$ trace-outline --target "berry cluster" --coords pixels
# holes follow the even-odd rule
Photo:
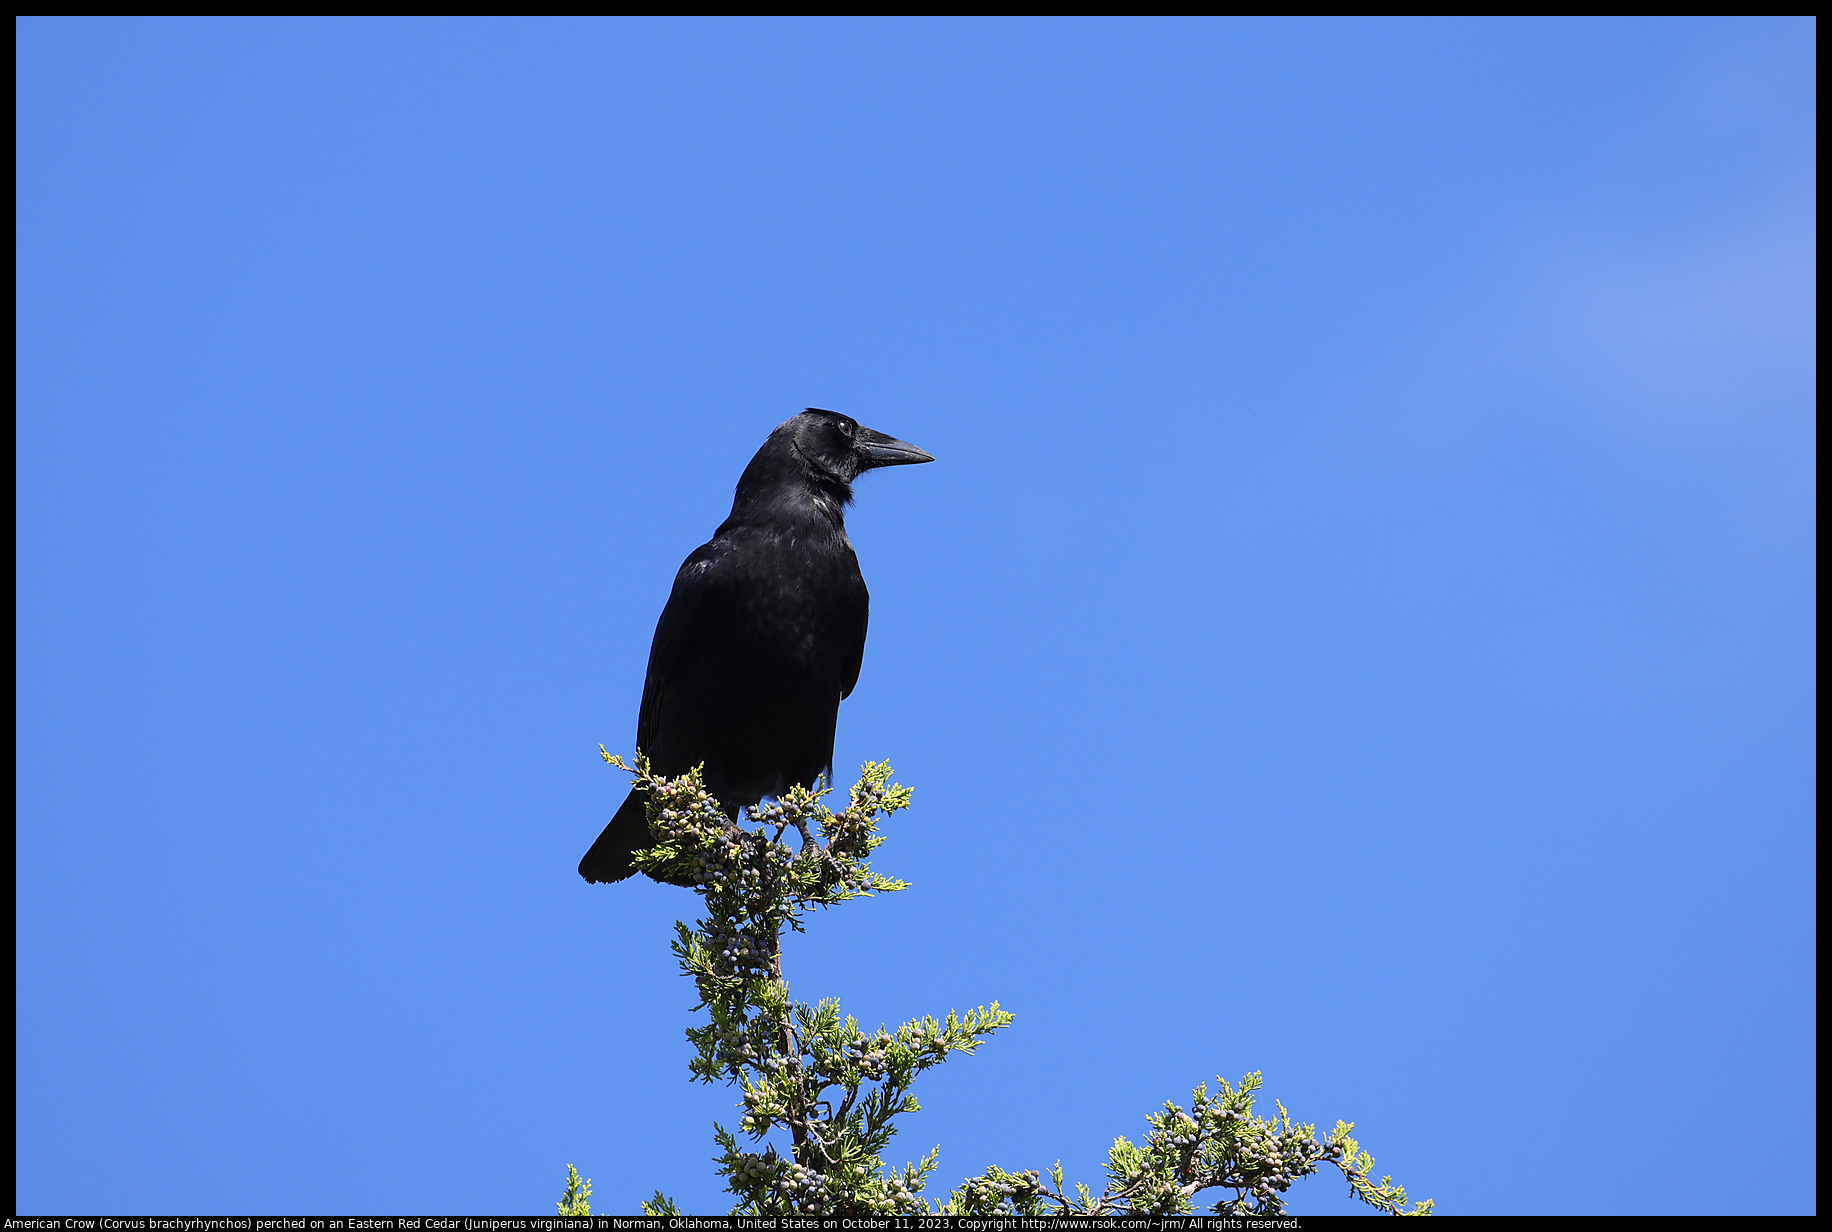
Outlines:
[[[886,1061],[887,1051],[891,1042],[887,1036],[881,1034],[868,1040],[862,1036],[847,1042],[842,1051],[842,1055],[860,1070],[864,1077],[875,1080],[884,1076],[887,1071]]]
[[[706,940],[713,973],[723,979],[739,979],[767,974],[773,961],[773,955],[761,930],[751,931],[723,920],[714,926],[725,925],[721,931],[707,933]]]
[[[928,1213],[928,1207],[920,1196],[921,1180],[892,1173],[886,1184],[889,1209],[883,1213]]]
[[[1273,1199],[1275,1194],[1287,1192],[1295,1179],[1314,1173],[1317,1160],[1323,1156],[1325,1148],[1311,1137],[1288,1134],[1273,1134],[1244,1145],[1238,1158],[1238,1167],[1252,1182],[1247,1191],[1263,1202]]]
[[[970,1178],[953,1192],[943,1212],[957,1215],[988,1215],[1000,1213],[1036,1214],[1042,1211],[1038,1201],[1044,1194],[1040,1176],[1036,1171],[1010,1173],[993,1166],[982,1176]]]
[[[721,1059],[729,1066],[736,1067],[751,1063],[758,1059],[758,1054],[750,1041],[743,1032],[736,1027],[729,1027],[718,1034],[716,1044]]]
[[[911,1167],[905,1175],[885,1175],[842,1169],[833,1173],[821,1173],[775,1154],[774,1149],[763,1152],[728,1150],[721,1162],[731,1181],[731,1191],[746,1199],[755,1209],[808,1214],[854,1213],[884,1215],[928,1213],[928,1208],[920,1196],[924,1166]]]
[[[657,840],[659,857],[649,860],[660,871],[685,871],[697,888],[739,893],[754,892],[766,878],[779,875],[795,858],[786,847],[759,831],[749,831],[733,824],[710,796],[697,786],[686,792],[677,787],[651,808],[651,832]]]
[[[747,1152],[728,1160],[734,1184],[758,1198],[769,1195],[790,1209],[817,1210],[822,1206],[822,1194],[826,1187],[825,1178],[814,1170],[770,1152],[762,1154]]]

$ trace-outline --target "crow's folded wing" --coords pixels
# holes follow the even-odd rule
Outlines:
[[[734,583],[728,560],[731,545],[715,539],[694,551],[681,566],[655,632],[644,685],[637,730],[637,748],[648,755],[656,746],[662,699],[679,666],[700,650],[701,639],[709,633],[703,627],[706,608],[721,606],[707,602],[709,596]]]
[[[861,583],[859,596],[844,622],[844,643],[841,648],[842,674],[840,696],[842,700],[848,697],[855,687],[860,674],[868,624],[869,600]]]

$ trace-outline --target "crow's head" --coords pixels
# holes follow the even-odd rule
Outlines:
[[[799,457],[811,468],[844,484],[849,484],[865,471],[879,467],[930,462],[933,456],[916,446],[862,426],[848,416],[816,408],[809,409],[784,422],[772,434],[774,438],[785,438]]]
[[[930,462],[933,456],[918,447],[864,427],[850,417],[822,409],[811,408],[779,424],[748,465],[738,483],[730,523],[768,523],[812,508],[837,523],[852,498],[852,482],[865,471],[886,466]]]

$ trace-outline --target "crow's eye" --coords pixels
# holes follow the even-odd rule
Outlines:
[[[855,425],[848,421],[839,421],[839,427],[841,432],[846,435],[851,436],[855,430]]]

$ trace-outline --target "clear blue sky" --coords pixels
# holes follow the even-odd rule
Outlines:
[[[799,995],[834,996],[869,1024],[1000,999],[1017,1025],[929,1080],[895,1157],[942,1145],[940,1179],[1054,1162],[1091,1181],[1108,1143],[1202,1079],[1256,1070],[1302,1120],[1354,1119],[1380,1165],[1447,1212],[1812,1212],[1815,1202],[1815,30],[1800,20],[1704,22],[24,21],[17,24],[17,1202],[20,1212],[551,1211],[569,1161],[594,1178],[598,1210],[625,1213],[658,1185],[695,1211],[726,1210],[707,1159],[732,1093],[686,1082],[689,993],[665,947],[692,898],[668,886],[587,887],[573,867],[625,790],[596,749],[629,750],[649,638],[677,565],[724,517],[737,474],[773,425],[806,404],[839,409],[933,451],[936,464],[868,476],[849,524],[875,601],[863,677],[840,715],[838,764],[888,757],[917,796],[878,862],[915,888],[823,918],[788,953]],[[1336,1182],[1295,1189],[1300,1212],[1348,1209]]]

